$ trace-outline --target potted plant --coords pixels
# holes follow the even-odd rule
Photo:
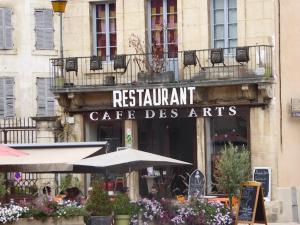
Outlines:
[[[131,220],[131,218],[136,211],[136,207],[134,203],[131,203],[129,197],[125,194],[119,194],[115,200],[113,204],[113,208],[115,221],[115,225],[129,225]]]
[[[111,225],[112,223],[112,206],[111,202],[107,193],[103,188],[103,185],[94,185],[93,188],[91,195],[87,202],[86,206],[86,210],[89,212],[90,216],[90,225]]]
[[[232,202],[233,196],[237,195],[240,187],[240,183],[247,181],[250,177],[251,164],[250,163],[250,154],[248,150],[243,146],[241,147],[235,146],[231,143],[225,144],[221,152],[220,158],[217,162],[216,165],[217,172],[215,176],[217,182],[217,186],[219,190],[224,192],[229,195],[229,200],[230,208],[232,211]]]
[[[165,69],[167,62],[164,51],[163,46],[158,43],[154,39],[152,45],[151,43],[152,51],[150,55],[145,52],[145,43],[141,40],[139,36],[132,34],[129,40],[129,47],[133,47],[137,55],[134,60],[137,64],[140,71],[137,74],[138,81],[147,83],[151,82],[156,83],[171,82],[175,80],[174,71],[166,71]]]

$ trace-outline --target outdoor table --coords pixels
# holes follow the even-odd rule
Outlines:
[[[209,198],[208,201],[209,202],[218,202],[223,203],[227,206],[229,206],[229,198],[223,197],[217,197],[213,198]]]

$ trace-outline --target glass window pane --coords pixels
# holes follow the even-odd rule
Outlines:
[[[111,33],[110,36],[110,46],[116,46],[116,34],[115,33]]]
[[[168,0],[167,3],[167,12],[169,13],[173,13],[177,12],[177,0]]]
[[[154,43],[158,44],[162,44],[164,43],[163,32],[164,31],[152,31],[152,44]]]
[[[155,15],[157,16],[152,16],[151,19],[151,29],[154,30],[161,30],[163,25],[163,16]]]
[[[99,18],[105,18],[105,4],[100,4],[102,5],[97,5],[96,8],[96,17]]]
[[[116,47],[111,47],[110,50],[110,59],[113,60],[116,54]]]
[[[225,47],[224,40],[217,40],[219,41],[214,41],[214,48],[224,48]]]
[[[215,10],[214,13],[214,24],[224,24],[224,10]]]
[[[103,19],[100,20],[99,18],[96,23],[97,23],[97,27],[96,30],[97,28],[97,33],[105,33],[105,27],[106,29],[105,24],[105,20]]]
[[[97,37],[97,47],[106,47],[106,35],[104,34],[98,34]]]
[[[113,4],[109,4],[109,17],[114,17],[115,19],[116,15],[116,10],[115,3],[111,3]]]
[[[168,43],[177,43],[177,30],[168,30]]]
[[[110,22],[109,27],[110,32],[116,32],[116,20],[114,17],[113,19],[109,19]]]
[[[229,23],[236,23],[237,21],[237,13],[236,9],[229,9],[228,14],[228,19]]]
[[[224,0],[214,0],[214,9],[224,9]]]
[[[231,39],[233,40],[229,40],[229,47],[233,48],[237,46],[237,39]]]
[[[215,26],[214,39],[224,39],[224,25],[217,25]]]
[[[217,173],[216,166],[217,161],[220,157],[220,154],[223,147],[230,142],[235,146],[241,147],[243,146],[248,147],[248,117],[245,115],[233,118],[217,118],[217,117],[205,120],[205,128],[207,138],[206,143],[206,157],[207,173],[208,193],[220,193],[220,192],[215,185],[216,182],[215,177],[216,171]]]
[[[231,24],[227,27],[229,27],[229,31],[228,34],[229,38],[237,38],[237,25],[235,24]]]
[[[168,58],[177,58],[178,50],[178,45],[176,44],[168,44]]]
[[[237,0],[228,0],[229,9],[230,8],[237,8]]]
[[[167,28],[177,28],[177,14],[172,14],[174,15],[168,15],[168,21]]]
[[[163,0],[151,0],[151,14],[162,14],[163,12]]]
[[[103,61],[106,61],[106,48],[98,48],[97,55],[98,53],[98,57],[99,55]]]

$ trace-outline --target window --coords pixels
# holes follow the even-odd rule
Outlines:
[[[159,45],[163,47],[164,52],[168,52],[168,58],[176,58],[178,50],[177,25],[177,0],[149,0],[150,8],[149,12],[150,16],[149,33],[149,38],[151,41],[151,45]]]
[[[14,117],[14,78],[10,77],[5,77],[7,78],[0,78],[0,118],[10,118]]]
[[[54,49],[54,39],[53,18],[53,11],[49,9],[38,9],[36,10],[35,11],[35,31],[36,41],[35,45],[36,49],[41,50],[50,50]]]
[[[216,184],[215,175],[217,171],[216,168],[216,163],[220,157],[221,150],[225,144],[231,143],[236,146],[249,146],[248,138],[249,130],[249,109],[246,109],[240,116],[225,118],[218,117],[210,118],[205,119],[206,144],[206,163],[207,185],[207,190],[208,194],[213,194],[220,193],[215,184]]]
[[[214,48],[229,48],[237,46],[237,0],[212,0],[212,22],[213,20],[212,35],[213,38],[212,43]]]
[[[37,78],[37,116],[54,116],[55,114],[55,99],[53,94],[50,89],[50,78]]]
[[[11,22],[12,9],[8,8],[0,8],[0,49],[11,49],[13,48],[12,33],[12,20]]]
[[[116,54],[117,50],[117,44],[116,21],[116,3],[104,3],[102,4],[96,4],[94,8],[94,29],[95,33],[94,38],[95,54],[101,57],[105,61],[109,60],[109,57],[107,60],[106,56],[110,56],[110,59],[113,59]]]

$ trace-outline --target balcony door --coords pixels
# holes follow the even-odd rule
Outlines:
[[[164,53],[163,55],[165,63],[163,71],[174,71],[175,76],[175,80],[178,80],[178,45],[177,22],[177,0],[148,0],[148,28],[149,52],[153,52],[153,47],[161,47]]]

